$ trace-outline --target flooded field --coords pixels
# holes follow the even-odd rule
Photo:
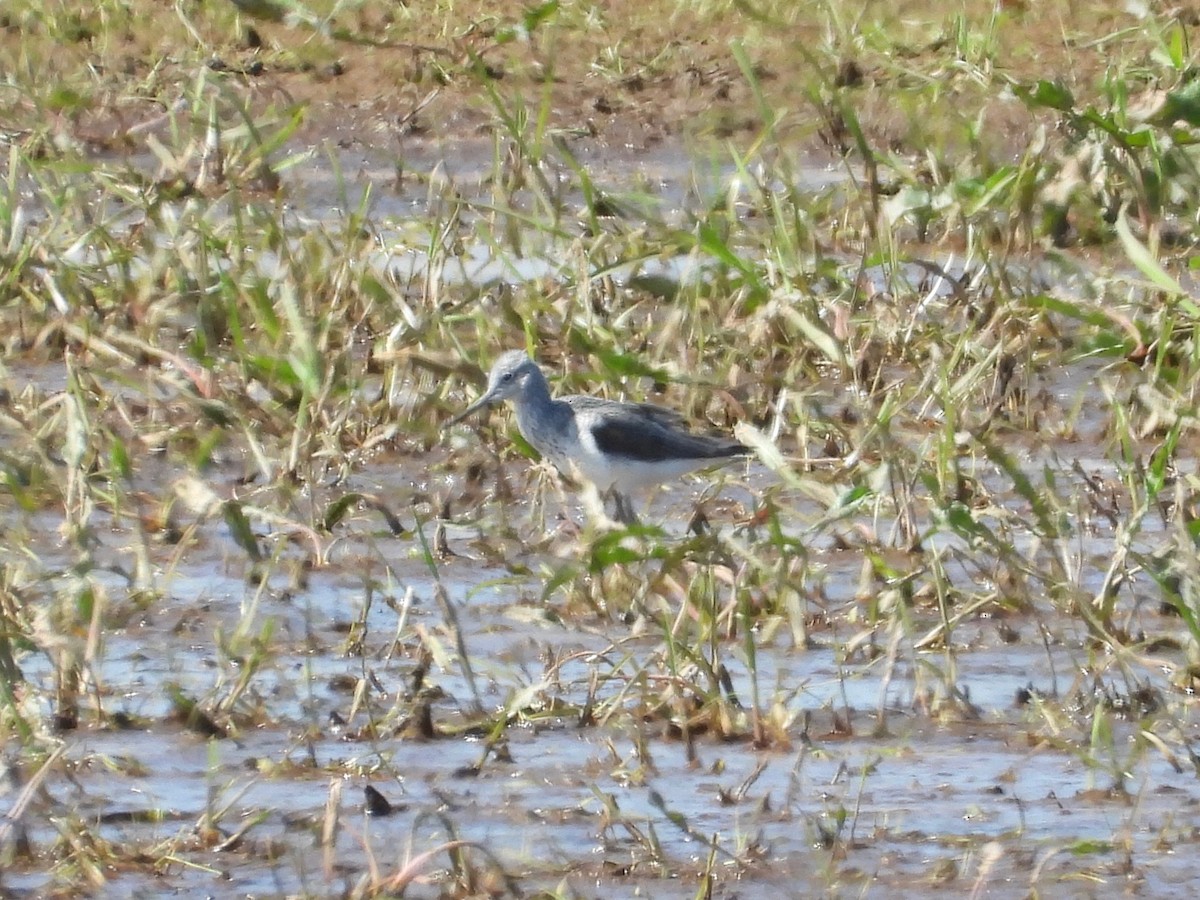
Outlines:
[[[1188,663],[1180,620],[1150,600],[1122,603],[1118,624],[1135,644],[1105,648],[1088,622],[1037,591],[1005,603],[967,540],[931,538],[925,552],[892,553],[888,579],[864,570],[871,517],[853,513],[831,527],[814,504],[756,462],[722,473],[723,489],[707,505],[713,530],[696,539],[685,532],[698,488],[689,485],[658,497],[651,516],[663,529],[622,544],[653,559],[603,565],[589,559],[583,511],[543,473],[517,462],[483,476],[507,483],[512,496],[498,498],[487,482],[472,512],[434,523],[423,497],[433,490],[451,511],[470,502],[455,450],[374,458],[322,494],[384,497],[405,530],[397,534],[362,500],[327,534],[257,528],[261,558],[246,554],[221,515],[176,511],[172,534],[142,535],[112,509],[93,516],[83,571],[52,512],[13,515],[5,544],[38,547],[37,563],[5,554],[8,581],[40,597],[30,634],[40,652],[16,654],[21,678],[11,710],[27,723],[64,717],[64,667],[77,678],[71,724],[42,763],[7,751],[7,801],[21,813],[6,825],[6,893],[38,897],[65,877],[118,896],[177,891],[280,895],[379,892],[687,896],[741,896],[771,887],[789,891],[933,890],[1086,895],[1114,890],[1169,894],[1195,877],[1186,847],[1196,840],[1196,727],[1189,693],[1177,690]],[[1102,591],[1116,532],[1097,525],[1058,549],[1074,559],[1080,594]],[[767,563],[750,511],[767,496],[780,510],[782,580],[766,590],[745,569]],[[206,468],[206,481],[251,507],[260,501],[232,462]],[[134,476],[151,493],[202,491],[185,476],[151,464]],[[1011,527],[1030,578],[1048,552]],[[997,515],[1025,504],[1011,494],[996,501]],[[1163,529],[1146,528],[1145,553],[1164,539]],[[48,637],[55,613],[78,623]],[[134,591],[142,552],[150,583]],[[52,375],[36,372],[53,397]]]
[[[18,0],[0,18],[0,896],[536,897],[1191,896],[1200,839],[1200,571],[1196,448],[1198,341],[1194,64],[1188,15],[1061,3],[804,7],[681,1],[662,11],[628,3],[460,4],[436,14],[379,2],[212,4],[104,0],[92,10]],[[751,448],[745,457],[637,498],[642,524],[600,522],[499,408],[455,425],[500,353],[517,347],[534,354],[556,392],[657,403]]]

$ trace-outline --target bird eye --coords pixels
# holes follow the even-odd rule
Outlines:
[[[501,380],[504,382],[511,382],[515,373],[509,372],[503,375]]]

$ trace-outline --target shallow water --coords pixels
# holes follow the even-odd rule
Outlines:
[[[845,654],[846,643],[869,622],[854,623],[856,553],[816,552],[836,624],[799,651],[782,631],[758,641],[754,669],[761,696],[774,705],[789,741],[764,750],[697,734],[689,746],[659,719],[616,712],[641,709],[642,693],[632,690],[598,725],[580,726],[578,712],[594,689],[597,701],[615,697],[643,677],[665,680],[662,625],[567,611],[539,574],[569,563],[570,536],[554,538],[554,552],[521,559],[528,576],[472,558],[477,529],[462,523],[447,532],[455,557],[437,564],[437,583],[413,538],[382,535],[366,512],[328,555],[328,566],[297,574],[287,547],[267,581],[246,580],[250,568],[219,523],[202,524],[187,552],[156,546],[158,597],[140,611],[123,602],[124,578],[98,570],[90,575],[112,598],[98,668],[86,674],[106,715],[123,714],[128,725],[65,732],[65,759],[50,772],[23,825],[36,854],[54,845],[72,816],[112,843],[176,849],[153,883],[137,873],[110,873],[105,891],[137,897],[166,888],[276,895],[347,890],[374,864],[389,873],[454,836],[482,847],[526,890],[566,882],[580,894],[627,892],[659,897],[692,896],[715,841],[716,895],[733,897],[772,886],[966,890],[978,880],[997,895],[1063,889],[1084,871],[1094,889],[1172,890],[1197,873],[1191,855],[1162,849],[1191,839],[1200,786],[1190,766],[1178,771],[1153,750],[1130,758],[1125,794],[1108,794],[1137,724],[1115,720],[1109,756],[1074,752],[1068,724],[1055,747],[1034,704],[1017,705],[1023,687],[1049,698],[1070,695],[1079,681],[1120,682],[1117,670],[1090,648],[1079,620],[1049,611],[1010,616],[1004,640],[994,619],[972,617],[954,628],[948,648],[901,653],[890,670],[884,658]],[[170,719],[169,681],[196,699],[221,697],[245,673],[252,682],[237,704],[248,724],[215,741]],[[445,654],[428,673],[436,738],[371,730],[412,687],[419,631]],[[505,731],[501,756],[487,755],[483,734],[454,732],[472,718],[476,691],[484,711],[500,711],[525,689],[531,702]],[[10,896],[38,895],[52,880],[37,856],[6,870],[0,882]],[[718,648],[744,713],[754,688],[741,637]],[[650,507],[679,541],[690,489],[677,487]],[[415,896],[437,896],[446,882],[446,853],[422,862]],[[112,528],[93,551],[98,564],[126,560],[130,534]],[[52,697],[50,660],[34,653],[20,659],[26,680]],[[475,687],[459,661],[436,583],[454,604]],[[371,784],[396,806],[389,817],[364,816],[363,789]],[[411,476],[382,463],[357,475],[382,487]],[[1136,615],[1147,632],[1172,631],[1174,624],[1145,609]],[[202,841],[196,824],[217,810],[218,835]],[[479,854],[472,858],[482,884],[500,877]],[[235,847],[214,846],[261,815]],[[769,473],[751,468],[751,490],[771,481]],[[320,836],[334,812],[339,824],[331,840]],[[51,519],[28,518],[27,528],[49,530]],[[914,635],[938,622],[925,610]],[[1200,737],[1187,712],[1185,742]],[[1179,653],[1165,651],[1164,668],[1183,662]],[[247,670],[256,643],[268,652]],[[1170,692],[1165,673],[1151,688]]]
[[[712,641],[695,604],[680,611],[686,589],[651,591],[655,562],[628,564],[628,585],[609,590],[587,567],[581,506],[523,463],[504,469],[516,498],[502,499],[494,463],[471,485],[455,462],[480,442],[465,427],[425,458],[381,453],[324,494],[355,490],[384,497],[408,529],[420,514],[431,541],[438,500],[453,501],[445,532],[450,557],[428,560],[417,536],[391,534],[378,512],[359,507],[313,550],[308,538],[254,521],[265,561],[252,564],[219,517],[178,509],[179,543],[146,537],[149,585],[134,585],[139,537],[127,518],[94,512],[84,573],[58,510],[14,514],[5,527],[39,552],[33,561],[4,550],[4,564],[48,607],[90,585],[101,601],[91,665],[83,670],[82,726],[59,733],[65,754],[48,769],[19,825],[32,850],[0,872],[0,894],[40,897],[74,856],[63,837],[88,829],[98,840],[142,848],[154,867],[101,869],[92,887],[112,896],[156,896],[168,891],[277,896],[346,893],[373,870],[388,878],[417,858],[411,896],[463,893],[444,842],[469,840],[474,891],[498,890],[509,876],[526,894],[560,885],[581,896],[693,897],[710,871],[714,895],[916,893],[1089,896],[1121,891],[1168,896],[1200,875],[1191,853],[1200,785],[1185,749],[1200,740],[1195,712],[1173,685],[1189,658],[1184,626],[1148,602],[1120,612],[1128,633],[1169,639],[1134,660],[1106,656],[1066,600],[1031,589],[1032,606],[988,607],[948,624],[930,597],[909,598],[898,636],[875,606],[934,555],[960,593],[947,603],[950,618],[1004,573],[978,568],[971,537],[931,527],[933,512],[915,515],[925,554],[897,552],[890,581],[866,571],[878,523],[867,506],[830,525],[828,508],[755,463],[729,466],[707,512],[731,551],[745,544],[750,513],[765,495],[787,511],[779,531],[803,548],[803,641],[774,613],[747,635],[727,622]],[[992,467],[974,466],[964,453],[961,470],[992,495],[977,517],[1008,529],[1013,548],[1032,563],[1056,552],[1076,567],[1071,587],[1083,599],[1098,593],[1119,537],[1101,516],[1072,518],[1058,548],[1030,536],[1028,505]],[[425,275],[429,251],[403,230],[408,217],[428,214],[428,186],[396,179],[386,164],[340,159],[359,192],[368,184],[380,248],[372,263],[403,280]],[[1102,446],[1107,414],[1083,408],[1073,435],[1050,445],[1015,432],[1007,449],[1033,483],[1052,475],[1082,494],[1075,461],[1086,473],[1120,481]],[[729,169],[700,174],[667,151],[640,159],[635,173],[662,219],[728,189]],[[441,275],[471,283],[555,276],[562,247],[550,240],[520,258],[479,242],[465,247]],[[1122,377],[1109,359],[1035,369],[1026,386],[1054,420],[1095,395],[1095,381]],[[50,718],[58,652],[86,653],[86,619],[44,653],[23,648],[24,702]],[[319,165],[300,176],[307,195],[296,221],[329,224],[360,202]],[[692,481],[657,493],[645,510],[671,547],[683,541],[700,486]],[[705,665],[727,671],[734,740],[679,712],[710,687]],[[254,501],[247,453],[223,448],[202,477],[219,496]],[[15,364],[8,366],[8,391],[59,395],[69,386],[65,366]],[[1139,740],[1139,695],[1171,706],[1172,744],[1165,751]],[[696,259],[669,257],[615,269],[684,281],[705,275]],[[150,454],[137,461],[138,485],[159,497],[182,475]],[[853,408],[867,399],[819,382],[803,386],[805,403],[820,409]],[[8,752],[2,809],[37,775],[37,762]],[[210,711],[221,737],[181,720],[173,690]],[[482,147],[449,174],[479,191],[490,163]],[[1151,553],[1170,528],[1150,516],[1133,544]],[[670,574],[700,582],[722,567],[699,556]],[[896,437],[918,447],[940,423],[933,403],[918,427]],[[378,789],[395,807],[387,817],[365,814],[364,788]],[[951,288],[934,278],[920,316],[936,316]],[[865,272],[882,292],[892,277],[921,281],[922,269]],[[841,177],[835,169],[799,170],[810,191]],[[823,484],[848,493],[837,461],[819,473]],[[1112,709],[1091,734],[1081,727],[1097,703]],[[754,745],[755,698],[771,738]],[[1031,264],[1030,279],[1066,277]],[[490,749],[486,728],[508,718]],[[433,727],[417,722],[424,702]],[[433,170],[417,153],[407,164]]]

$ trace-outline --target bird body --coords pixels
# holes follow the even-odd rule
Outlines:
[[[734,440],[689,432],[679,414],[651,404],[619,402],[582,395],[553,398],[543,372],[526,353],[514,350],[499,356],[490,373],[486,392],[451,423],[456,422],[494,402],[511,399],[515,404],[518,429],[528,442],[563,473],[593,486],[602,496],[614,495],[618,520],[628,523],[636,521],[628,496],[633,491],[653,486],[703,467],[747,453],[749,449]]]

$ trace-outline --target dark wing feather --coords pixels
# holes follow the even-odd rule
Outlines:
[[[681,459],[719,459],[748,453],[748,448],[732,439],[691,433],[685,430],[683,417],[672,411],[648,404],[615,405],[596,400],[595,407],[600,414],[589,428],[599,450],[614,457],[649,462],[660,462]],[[593,404],[583,403],[575,407],[583,410]]]

